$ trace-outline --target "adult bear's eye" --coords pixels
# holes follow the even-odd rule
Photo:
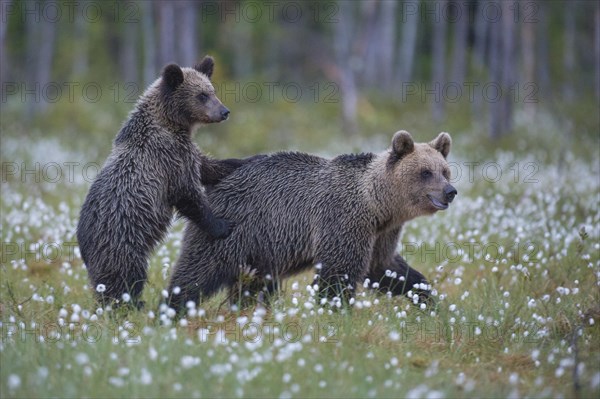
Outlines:
[[[207,94],[206,93],[202,93],[197,96],[200,102],[204,103],[209,100],[207,99],[209,98]]]
[[[421,173],[421,178],[424,179],[428,179],[432,177],[433,175],[433,173],[429,170],[423,170]]]

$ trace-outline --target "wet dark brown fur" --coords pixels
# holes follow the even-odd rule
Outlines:
[[[215,123],[227,119],[229,111],[216,96],[210,80],[214,65],[212,57],[205,57],[203,61],[193,68],[181,68],[174,64],[166,66],[161,76],[143,94],[115,139],[112,151],[91,187],[81,210],[77,233],[81,255],[87,267],[91,286],[95,290],[100,284],[105,287],[105,292],[96,292],[97,298],[104,302],[120,301],[125,293],[130,295],[132,303],[137,303],[147,277],[148,258],[157,243],[163,239],[171,222],[174,208],[205,233],[208,240],[221,239],[229,235],[233,226],[232,222],[214,216],[203,188],[203,184],[214,184],[243,164],[243,160],[234,159],[219,161],[203,156],[191,138],[191,132],[198,124]]]
[[[179,310],[189,301],[197,302],[200,296],[209,297],[223,287],[255,293],[265,285],[269,291],[276,289],[278,280],[320,264],[318,282],[322,296],[348,298],[367,276],[373,282],[379,282],[379,289],[402,295],[412,288],[427,298],[427,292],[414,284],[427,284],[425,277],[409,266],[397,252],[397,246],[404,223],[418,216],[432,214],[447,207],[457,193],[449,182],[449,171],[446,157],[450,151],[451,139],[447,133],[442,133],[430,143],[415,143],[408,132],[402,131],[394,135],[391,149],[378,154],[342,155],[330,160],[302,153],[283,152],[274,154],[240,168],[223,180],[208,194],[216,214],[236,221],[240,225],[231,235],[222,241],[211,241],[205,232],[190,223],[185,233],[181,255],[174,269],[170,283],[170,306]],[[244,284],[240,278],[244,271],[254,273],[256,283]]]

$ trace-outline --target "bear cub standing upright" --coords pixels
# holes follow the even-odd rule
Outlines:
[[[220,122],[228,119],[229,111],[216,96],[210,80],[214,67],[214,60],[208,56],[193,68],[180,68],[177,64],[166,65],[161,76],[145,91],[114,141],[112,152],[93,183],[82,207],[77,232],[81,255],[87,267],[91,285],[100,301],[120,301],[127,292],[133,303],[137,303],[147,277],[148,258],[157,243],[165,236],[175,208],[212,239],[222,239],[230,234],[233,224],[227,220],[216,218],[211,209],[202,184],[214,184],[243,164],[245,160],[232,159],[219,161],[203,156],[190,137],[195,125]]]
[[[302,153],[283,152],[271,155],[240,168],[219,183],[208,195],[215,212],[240,224],[227,239],[210,243],[206,233],[189,223],[184,236],[181,254],[171,277],[169,306],[179,310],[189,301],[197,301],[200,295],[207,298],[224,286],[234,290],[230,296],[258,293],[265,286],[269,292],[275,290],[280,279],[321,264],[316,282],[323,296],[347,299],[366,277],[379,284],[379,289],[397,295],[413,291],[419,300],[427,299],[427,281],[422,274],[410,267],[397,251],[402,225],[413,218],[446,209],[457,193],[449,181],[450,173],[446,158],[451,148],[451,137],[445,132],[429,143],[414,143],[409,132],[401,131],[394,135],[391,148],[379,154],[342,155],[330,160]],[[254,280],[241,275],[248,270],[253,271]]]

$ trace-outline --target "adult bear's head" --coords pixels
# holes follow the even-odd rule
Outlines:
[[[411,135],[406,131],[399,131],[394,135],[386,164],[386,177],[391,180],[389,186],[398,202],[393,206],[403,214],[403,219],[407,220],[415,217],[434,213],[439,210],[446,210],[457,194],[457,190],[450,184],[450,170],[446,159],[450,151],[451,145],[451,136],[447,133],[440,133],[435,139],[428,143],[415,143]]]

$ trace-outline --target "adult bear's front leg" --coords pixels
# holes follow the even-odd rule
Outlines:
[[[368,274],[367,275],[371,283],[378,283],[378,290],[385,293],[390,292],[394,295],[406,295],[410,290],[414,294],[418,294],[419,303],[428,301],[430,297],[429,283],[425,277],[420,272],[409,266],[407,262],[396,251],[401,229],[400,228],[380,234],[375,244]]]
[[[369,270],[368,277],[372,283],[378,282],[378,290],[385,293],[390,292],[394,295],[406,295],[410,290],[414,294],[418,295],[419,299],[418,303],[429,301],[430,295],[430,286],[425,276],[410,266],[401,256],[397,254],[393,258],[392,262],[378,267],[374,270]]]
[[[207,234],[194,224],[188,224],[185,231],[180,256],[174,267],[170,278],[168,291],[169,295],[168,305],[181,313],[189,300],[198,304],[201,298],[207,298],[215,294],[221,287],[233,285],[234,279],[233,271],[237,270],[236,263],[229,258],[232,252],[230,248],[226,246],[225,240],[214,242],[208,239]]]
[[[319,263],[321,267],[318,271],[314,283],[319,285],[319,293],[321,297],[331,298],[336,297],[340,298],[343,302],[348,303],[349,299],[354,296],[355,289],[364,279],[369,268],[369,264],[372,254],[374,240],[367,238],[360,240],[352,239],[352,234],[347,234],[338,231],[337,235],[329,234],[329,239],[323,241],[317,257]]]

